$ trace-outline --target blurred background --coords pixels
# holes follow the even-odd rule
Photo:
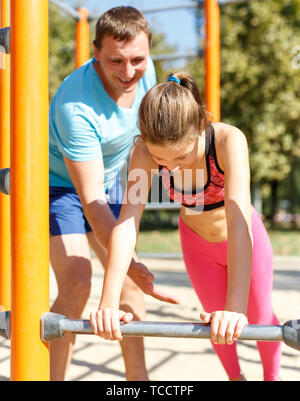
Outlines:
[[[247,137],[250,155],[252,202],[262,215],[270,235],[275,254],[288,255],[300,255],[300,68],[300,0],[254,0],[233,2],[224,0],[221,9],[221,121],[240,127]],[[75,31],[76,19],[68,11],[84,7],[89,10],[89,22],[91,34],[91,58],[93,54],[92,45],[96,20],[107,9],[120,5],[131,5],[144,12],[154,34],[152,53],[156,68],[158,82],[163,80],[170,71],[187,70],[193,75],[204,92],[204,38],[205,22],[202,8],[192,7],[193,1],[183,0],[120,1],[102,0],[50,0],[50,101],[63,79],[75,69]],[[138,247],[139,252],[181,252],[177,228],[178,210],[148,210],[143,217]]]

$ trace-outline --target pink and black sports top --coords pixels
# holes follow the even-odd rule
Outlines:
[[[171,200],[180,203],[184,206],[195,210],[208,211],[224,206],[224,172],[219,166],[216,155],[215,142],[215,133],[212,125],[205,130],[205,151],[207,174],[207,183],[200,189],[194,189],[190,191],[175,188],[173,175],[167,167],[163,166],[159,166],[159,170],[164,188]]]

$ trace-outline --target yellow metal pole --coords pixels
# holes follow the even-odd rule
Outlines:
[[[80,18],[76,25],[76,68],[77,68],[84,64],[90,57],[90,32],[89,28],[88,19],[89,11],[85,8],[81,8],[77,10],[80,14]]]
[[[10,297],[11,288],[10,287],[11,280],[10,257],[10,199],[8,195],[0,193],[0,310],[10,310],[11,306]],[[10,56],[0,52],[0,169],[7,168],[10,166]],[[1,0],[1,13],[0,28],[4,28],[10,26],[10,0]]]
[[[11,219],[12,241],[12,297],[11,320],[11,381],[34,381],[49,380],[49,352],[47,346],[40,341],[40,318],[49,308],[49,232],[48,167],[48,0],[11,0],[11,113],[12,117],[11,122]]]
[[[213,121],[220,121],[221,112],[220,107],[220,9],[217,0],[205,0],[206,31],[205,61],[206,74],[205,85],[205,97],[208,111],[213,114]]]

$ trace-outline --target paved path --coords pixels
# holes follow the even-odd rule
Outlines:
[[[158,338],[145,338],[146,358],[150,380],[171,381],[189,380],[196,381],[223,381],[227,379],[222,367],[212,350],[209,340]],[[156,277],[156,281],[167,291],[178,296],[181,300],[181,306],[175,306],[159,302],[146,295],[147,320],[178,321],[186,322],[198,320],[201,307],[191,287],[185,272],[182,260],[150,260],[144,260]],[[67,376],[67,381],[124,381],[124,367],[119,344],[106,341],[93,336],[86,336],[82,335],[77,337],[76,347],[72,363]],[[274,309],[281,323],[291,319],[300,318],[300,257],[275,257],[275,264],[273,300]],[[262,380],[262,370],[255,342],[245,341],[240,341],[238,345],[241,367],[248,380]],[[281,378],[285,381],[300,381],[300,352],[292,349],[283,344],[283,354],[281,368]],[[88,319],[89,312],[97,307],[99,299],[99,291],[103,276],[99,263],[94,260],[93,267],[94,277],[91,297],[83,316]],[[9,380],[10,362],[10,342],[0,337],[0,381]],[[51,301],[54,299],[57,289],[51,272],[50,277]]]

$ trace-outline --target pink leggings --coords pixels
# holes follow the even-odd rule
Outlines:
[[[204,240],[195,233],[179,218],[179,229],[184,260],[188,274],[192,284],[205,311],[210,312],[218,310],[224,310],[226,300],[227,282],[227,242],[213,243]],[[273,311],[271,297],[273,281],[273,254],[271,244],[267,233],[258,213],[253,207],[252,214],[253,248],[253,266],[247,313],[249,324],[280,324]],[[281,353],[281,342],[258,342],[257,344],[263,367],[265,381],[279,380],[279,373]],[[238,377],[241,373],[236,348],[236,343],[229,345],[218,345],[212,344],[229,378]]]

